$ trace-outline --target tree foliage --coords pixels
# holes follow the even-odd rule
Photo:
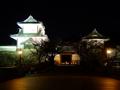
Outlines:
[[[79,52],[80,50],[81,61],[84,65],[83,66],[91,68],[95,68],[103,66],[103,64],[105,60],[105,51],[103,46],[100,42],[100,44],[93,41],[89,43],[85,42],[81,42],[80,44],[80,48]]]

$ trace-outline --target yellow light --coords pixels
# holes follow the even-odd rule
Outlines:
[[[20,56],[22,54],[22,50],[19,50],[18,53]]]
[[[107,52],[107,54],[111,54],[112,52],[112,50],[108,49]]]
[[[60,60],[61,62],[60,58],[60,54],[56,54],[58,55],[55,55],[54,60],[56,64],[60,64],[61,63]]]

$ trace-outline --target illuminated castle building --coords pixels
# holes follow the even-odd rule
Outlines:
[[[83,62],[90,64],[88,65],[92,65],[103,64],[105,61],[105,56],[106,58],[105,51],[105,42],[106,42],[110,39],[108,38],[107,38],[99,33],[98,32],[95,28],[91,33],[86,36],[82,38],[80,45],[80,51],[79,49],[80,53],[81,59]]]
[[[36,20],[30,15],[27,19],[21,22],[17,22],[17,25],[20,27],[19,30],[18,34],[11,35],[10,37],[16,40],[17,42],[17,48],[24,48],[24,45],[29,43],[28,42],[28,41],[32,43],[39,43],[40,45],[41,41],[48,41],[48,37],[45,33],[45,28],[42,22]]]
[[[91,47],[95,48],[96,47],[103,48],[104,47],[104,43],[109,40],[109,39],[105,37],[99,33],[98,32],[95,28],[91,33],[86,36],[82,38],[82,42],[86,42],[86,48],[91,48]]]
[[[109,40],[109,39],[100,34],[95,28],[91,33],[86,36],[82,38],[80,45],[80,48],[77,52],[76,49],[79,45],[75,48],[74,49],[72,45],[63,45],[60,52],[59,53],[55,53],[54,62],[54,64],[59,65],[79,65],[84,58],[87,62],[89,62],[90,56],[91,58],[93,54],[99,56],[95,56],[98,58],[102,60],[104,60],[100,58],[102,57],[102,52],[104,48],[104,43]],[[26,46],[28,46],[32,44],[36,44],[36,43],[40,45],[42,44],[42,41],[46,41],[45,42],[49,41],[48,37],[45,33],[45,28],[42,22],[38,21],[35,19],[30,15],[28,18],[23,21],[19,22],[17,22],[17,24],[19,27],[19,32],[16,34],[10,35],[10,37],[16,40],[17,44],[18,45],[12,46],[0,46],[0,51],[4,51],[11,52],[11,50],[13,54],[11,54],[12,57],[13,55],[16,60],[16,50],[23,50],[24,53],[20,52],[18,53],[21,59],[21,53],[23,57],[22,58],[25,60],[29,60],[33,58],[33,60],[37,59],[35,57],[34,59],[35,55],[34,56],[34,57],[30,55],[30,54],[25,52],[27,52]],[[1,62],[3,62],[3,59],[1,57]],[[26,55],[28,59],[24,58]],[[12,62],[13,58],[11,58],[11,59]],[[2,54],[5,55],[6,58],[6,54]],[[6,60],[10,60],[10,59],[6,59]],[[29,57],[27,56],[31,56],[32,57]]]
[[[45,28],[42,22],[38,21],[37,20],[33,18],[34,17],[30,15],[28,18],[23,21],[19,22],[17,22],[17,24],[19,27],[19,32],[16,34],[10,35],[10,37],[16,40],[17,45],[11,46],[12,45],[6,46],[0,46],[0,57],[1,55],[0,62],[0,66],[2,65],[3,67],[6,63],[6,65],[15,65],[17,61],[18,63],[20,60],[20,64],[22,61],[22,63],[28,61],[26,62],[30,62],[31,59],[33,63],[34,61],[36,64],[37,60],[36,58],[37,58],[34,54],[32,57],[31,52],[32,52],[31,49],[34,50],[34,48],[35,50],[34,45],[36,45],[36,44],[40,46],[41,44],[42,46],[43,42],[47,42],[49,41],[48,37],[45,33]]]

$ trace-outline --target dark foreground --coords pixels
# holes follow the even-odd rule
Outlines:
[[[93,69],[87,68],[82,68],[78,66],[69,66],[71,67],[67,66],[51,66],[45,65],[47,66],[43,65],[44,66],[40,65],[38,67],[34,66],[36,67],[0,67],[0,82],[3,82],[8,80],[22,77],[32,75],[48,75],[46,76],[53,75],[65,75],[63,74],[68,75],[81,75],[85,76],[83,75],[87,76],[85,75],[92,76],[108,77],[109,77],[117,79],[120,79],[120,69],[118,70],[103,69],[103,68],[93,70],[95,69],[91,68]],[[40,67],[41,66],[43,67]]]
[[[102,77],[94,76],[90,76],[84,75],[86,76],[80,75],[35,75],[31,76],[27,76],[20,78],[15,79],[6,81],[7,82],[0,83],[0,90],[120,90],[119,84],[120,86],[120,81],[112,78]]]
[[[48,68],[33,70],[35,69],[27,70],[29,71],[23,70],[27,68],[0,68],[0,90],[77,90],[75,89],[82,90],[120,90],[119,84],[120,86],[120,80],[119,73],[115,73],[104,71],[102,71],[98,69],[96,73],[96,71],[93,71],[81,69],[77,67],[48,67],[50,68],[46,67]]]

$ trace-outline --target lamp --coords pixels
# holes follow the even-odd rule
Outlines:
[[[109,58],[109,60],[112,56],[113,50],[110,48],[106,50],[107,58]]]
[[[23,53],[22,49],[18,49],[18,54],[20,57],[20,65],[22,61],[22,53]]]

